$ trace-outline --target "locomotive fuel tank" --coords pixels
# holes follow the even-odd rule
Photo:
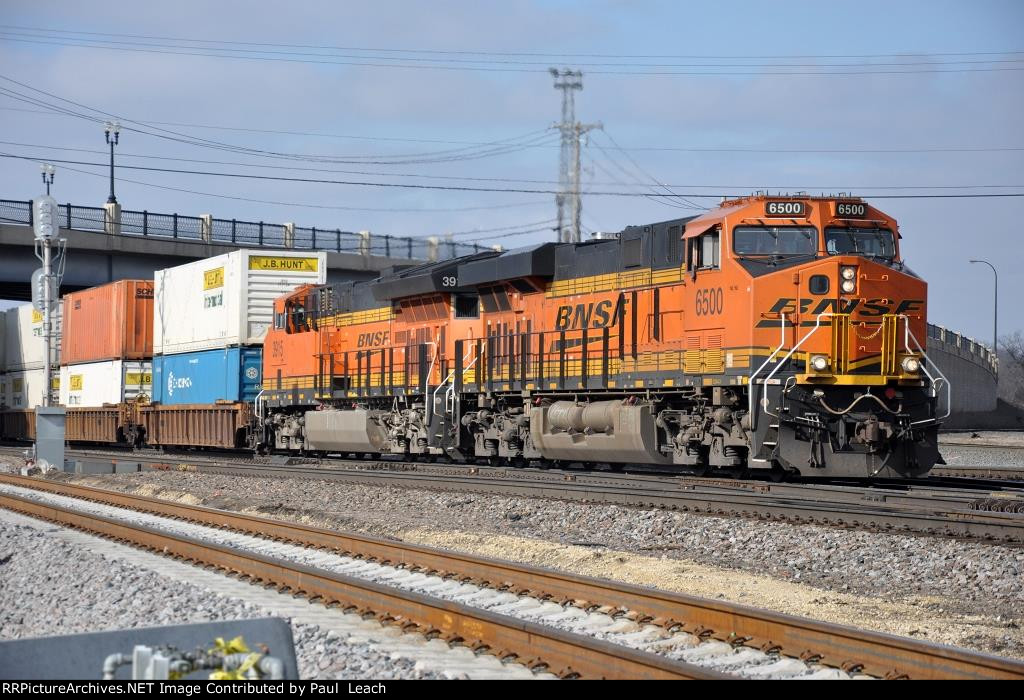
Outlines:
[[[633,463],[672,464],[671,458],[660,453],[658,447],[658,432],[652,405],[648,403],[632,403],[620,401],[600,401],[584,404],[568,401],[558,401],[551,404],[533,407],[530,412],[531,439],[544,458],[575,461]]]
[[[387,434],[371,411],[360,408],[349,410],[324,410],[306,411],[305,416],[305,433],[307,449],[317,451],[371,453],[378,453],[385,451],[388,440]]]

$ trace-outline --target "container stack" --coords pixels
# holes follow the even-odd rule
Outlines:
[[[265,252],[240,250],[219,256],[155,272],[154,285],[154,319],[153,402],[166,406],[250,402],[257,397],[261,387],[263,338],[273,321],[273,300],[303,284],[323,284],[326,280],[326,253]]]
[[[44,376],[45,351],[42,333],[43,315],[29,303],[7,310],[3,315],[3,377],[0,381],[0,404],[4,409],[15,410],[33,409],[43,403],[47,382]],[[56,402],[59,386],[59,377],[56,371],[60,361],[60,343],[55,341],[51,359],[51,366],[55,373],[50,377],[51,396]],[[59,340],[62,330],[62,303],[58,303],[54,321],[54,336]]]
[[[65,310],[60,373],[60,403],[67,407],[99,407],[134,402],[147,402],[152,394],[153,315],[153,282],[146,280],[122,280],[64,295]]]

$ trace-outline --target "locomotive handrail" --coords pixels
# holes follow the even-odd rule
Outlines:
[[[835,312],[823,312],[816,317],[815,326],[804,335],[789,351],[781,361],[777,364],[763,381],[762,386],[765,387],[764,392],[764,398],[761,403],[768,415],[778,417],[778,414],[772,414],[768,409],[767,390],[766,388],[767,384],[789,359],[803,344],[809,337],[819,330],[821,319],[826,316],[835,316]]]
[[[751,430],[752,434],[751,441],[752,443],[751,454],[756,454],[757,450],[753,449],[755,441],[756,419],[756,414],[754,410],[754,379],[778,354],[782,349],[786,342],[785,335],[785,322],[786,314],[781,312],[781,340],[780,344],[762,364],[758,369],[753,372],[748,379],[748,412],[750,419]],[[751,457],[752,461],[765,462],[768,460],[762,460]]]
[[[937,397],[938,393],[937,382],[928,369],[927,365],[933,364],[925,351],[910,329],[910,319],[904,314],[899,314],[898,317],[903,318],[905,323],[904,345],[908,353],[914,353],[908,341],[912,339],[918,351],[926,361],[920,364],[922,369],[931,381],[933,396]],[[949,417],[952,405],[951,400],[951,384],[948,379],[942,372],[936,364],[932,367],[939,375],[945,385],[947,397],[947,410],[945,414],[934,420],[943,420]],[[925,419],[911,423],[914,425],[927,422],[932,419]]]
[[[263,419],[262,404],[262,397],[266,389],[261,389],[253,400],[253,407],[254,413],[261,423]]]
[[[425,418],[425,424],[428,430],[432,416],[432,404],[428,402],[429,388],[429,381],[433,371],[434,366],[438,358],[440,349],[438,342],[430,341],[426,341],[421,344],[425,345],[434,346],[434,354],[427,372],[423,380],[423,386]]]
[[[430,404],[432,408],[437,400],[437,394],[443,387],[449,383],[454,376],[457,370],[453,369],[449,373],[445,379],[438,385],[431,396]],[[447,394],[454,391],[454,387],[449,387],[449,389],[446,393],[446,411],[447,409]],[[470,355],[467,352],[463,357],[463,362]],[[463,373],[468,368],[469,367],[463,369]],[[427,425],[429,428],[429,419]],[[473,366],[471,362],[469,366]]]

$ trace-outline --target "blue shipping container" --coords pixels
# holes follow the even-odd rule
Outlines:
[[[169,355],[156,356],[153,360],[153,401],[167,405],[198,404],[211,404],[217,401],[252,402],[261,389],[262,360],[262,347],[233,347],[224,349]]]

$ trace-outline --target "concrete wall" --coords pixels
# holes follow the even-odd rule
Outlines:
[[[1011,427],[1013,417],[1007,414],[1006,407],[998,402],[997,372],[999,363],[989,348],[969,338],[939,326],[928,324],[927,353],[932,362],[947,378],[951,385],[952,414],[946,422],[946,427],[977,428]]]

